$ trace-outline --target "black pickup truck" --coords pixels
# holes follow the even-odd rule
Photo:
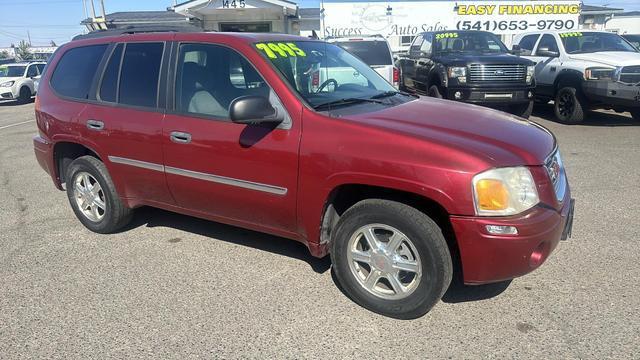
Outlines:
[[[496,35],[489,32],[477,31],[443,31],[421,33],[413,40],[408,53],[399,56],[396,65],[400,70],[400,85],[401,89],[435,97],[467,102],[506,110],[516,115],[526,118],[531,114],[535,87],[534,70],[534,62],[512,54]]]

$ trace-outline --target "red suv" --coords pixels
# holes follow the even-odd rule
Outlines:
[[[107,32],[81,37],[61,47],[52,58],[42,78],[36,102],[36,115],[39,135],[34,138],[35,156],[59,190],[65,189],[76,217],[93,232],[109,233],[124,227],[136,207],[151,206],[290,238],[305,243],[315,257],[330,255],[338,283],[356,302],[376,312],[398,318],[415,318],[428,312],[447,290],[455,268],[467,284],[493,283],[523,275],[540,266],[571,229],[573,203],[555,137],[543,127],[502,112],[444,100],[421,98],[400,92],[369,67],[339,46],[299,37],[276,34],[166,32],[117,34]],[[322,66],[327,79],[316,87],[313,83],[317,67]],[[352,82],[343,74],[357,74]]]

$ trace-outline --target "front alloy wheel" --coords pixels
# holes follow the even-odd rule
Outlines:
[[[370,293],[383,299],[402,299],[414,292],[420,281],[422,273],[420,258],[417,250],[409,238],[397,229],[388,225],[378,224],[369,224],[358,229],[349,240],[349,251],[347,255],[351,272],[361,286]]]
[[[567,124],[576,124],[581,123],[584,119],[584,112],[580,94],[579,94],[577,89],[569,86],[559,89],[556,95],[554,107],[554,111],[557,119],[561,122]]]

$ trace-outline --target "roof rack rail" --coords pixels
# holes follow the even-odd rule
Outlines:
[[[75,36],[72,41],[78,40],[122,35],[127,34],[145,33],[164,32],[203,32],[203,28],[188,24],[175,26],[131,26],[123,28],[100,30],[93,31],[89,33]]]

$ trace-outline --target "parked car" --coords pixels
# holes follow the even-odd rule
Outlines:
[[[576,124],[583,122],[586,110],[598,108],[612,109],[619,112],[629,111],[634,119],[640,119],[640,91],[637,85],[640,81],[640,52],[623,38],[614,33],[593,31],[546,31],[517,35],[513,42],[529,53],[522,56],[536,61],[537,100],[543,102],[554,100],[554,112],[558,121],[568,124]]]
[[[466,102],[487,106],[504,108],[511,113],[526,118],[531,114],[535,86],[533,62],[510,53],[498,37],[490,32],[478,31],[445,31],[420,33],[413,41],[408,52],[398,59],[397,65],[401,72],[400,88],[435,97]]]
[[[637,49],[640,50],[640,34],[626,34],[621,36],[628,41],[630,43]]]
[[[16,63],[3,65],[5,70],[0,70],[0,100],[11,100],[15,99],[22,103],[28,102],[36,93],[36,86],[34,86],[34,81],[40,78],[46,64],[45,62],[31,62],[29,63]]]
[[[393,55],[389,45],[386,39],[378,35],[378,36],[353,37],[345,38],[330,38],[326,41],[338,45],[359,58],[377,72],[391,84],[398,89],[399,83],[399,70],[394,65]]]
[[[54,55],[42,79],[35,107],[39,133],[33,140],[37,161],[50,175],[56,188],[66,191],[72,209],[83,226],[98,233],[113,233],[127,224],[135,208],[146,205],[286,237],[304,243],[315,257],[330,255],[338,283],[357,303],[381,314],[399,318],[415,318],[428,312],[444,294],[456,269],[467,284],[478,284],[512,279],[538,268],[572,229],[573,203],[557,142],[549,131],[534,123],[488,109],[400,93],[362,61],[335,44],[280,34],[150,32],[118,35],[118,30],[87,35],[65,44]],[[313,68],[319,63],[353,70],[367,79],[367,85],[336,82],[331,91],[309,91]]]

